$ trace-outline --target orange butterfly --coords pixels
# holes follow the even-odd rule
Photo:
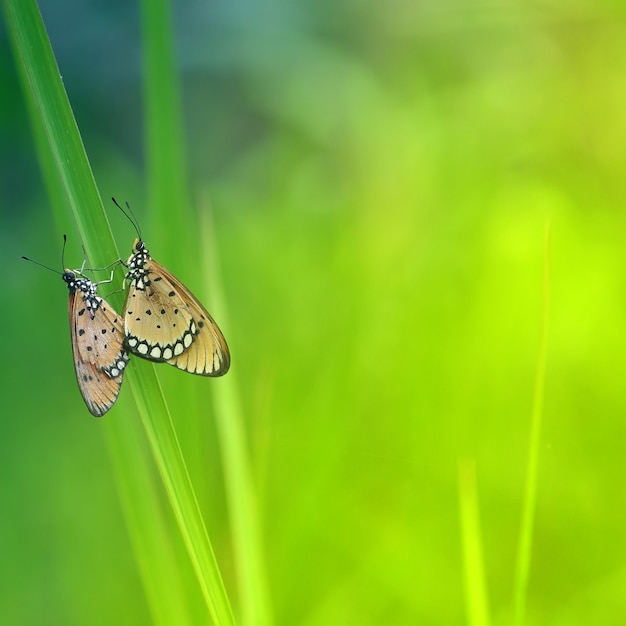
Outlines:
[[[123,329],[121,317],[97,293],[97,284],[82,275],[82,270],[65,270],[61,275],[69,289],[69,312],[70,332],[75,372],[81,394],[90,412],[97,417],[104,415],[114,404],[119,394],[123,379],[123,374],[129,358],[123,347]],[[56,273],[61,273],[26,257],[22,257]]]
[[[174,276],[151,257],[133,220],[139,236],[135,239],[132,253],[127,262],[128,271],[126,278],[130,283],[124,310],[125,337],[124,346],[130,353],[155,362],[164,362],[190,373],[213,377],[222,376],[228,371],[230,364],[230,353],[224,336],[210,314],[192,293]],[[126,214],[114,199],[117,206]]]

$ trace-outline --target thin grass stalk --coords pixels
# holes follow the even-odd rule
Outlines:
[[[257,506],[257,497],[251,471],[245,433],[244,419],[237,385],[236,364],[229,374],[216,385],[213,396],[218,434],[225,477],[227,499],[232,530],[241,608],[241,623],[245,626],[272,626],[273,618],[263,546],[260,519]],[[220,276],[217,245],[208,196],[204,194],[200,201],[200,230],[202,241],[202,264],[209,289],[213,309],[222,323],[227,324],[228,318]]]
[[[488,597],[486,580],[483,562],[483,547],[481,535],[479,511],[476,483],[476,477],[475,464],[473,460],[466,459],[459,463],[459,491],[462,545],[464,561],[464,575],[467,621],[470,626],[489,626],[490,622]]]
[[[543,302],[541,332],[534,389],[527,475],[516,566],[514,590],[514,626],[520,626],[524,625],[527,600],[527,594],[531,560],[533,536],[537,495],[538,473],[538,467],[545,388],[549,323],[550,269],[550,238],[551,230],[549,222],[545,230],[544,266],[543,285]]]

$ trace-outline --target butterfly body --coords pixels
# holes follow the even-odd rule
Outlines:
[[[123,327],[121,318],[97,293],[97,284],[73,271],[65,270],[62,276],[68,287],[69,293],[69,315],[70,331],[76,376],[81,394],[91,413],[95,416],[102,416],[112,407],[116,400],[121,387],[124,371],[129,358],[123,346]]]
[[[124,312],[125,337],[124,346],[131,353],[151,361],[168,363],[188,372],[206,376],[221,376],[228,371],[230,363],[229,351],[225,340],[218,326],[196,297],[171,273],[151,257],[143,241],[138,238],[134,242],[133,251],[127,262],[128,272],[125,280],[130,282]]]

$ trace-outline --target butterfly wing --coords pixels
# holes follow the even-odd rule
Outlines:
[[[230,366],[230,353],[225,339],[217,324],[206,309],[192,293],[165,268],[159,266],[162,273],[176,288],[183,298],[195,322],[197,332],[191,345],[180,355],[168,360],[169,364],[173,365],[184,371],[200,375],[216,377],[226,374]]]
[[[104,300],[99,300],[99,305],[94,309],[89,308],[81,291],[70,292],[69,308],[70,331],[76,376],[81,394],[90,412],[97,417],[104,415],[114,404],[119,394],[128,357],[123,348],[123,329],[120,318],[108,305]]]
[[[220,376],[226,373],[230,364],[228,347],[218,326],[193,294],[165,268],[149,257],[142,266],[144,273],[139,280],[133,278],[129,287],[124,314],[126,339],[125,346],[128,351],[149,360],[168,363],[190,373],[208,376]]]

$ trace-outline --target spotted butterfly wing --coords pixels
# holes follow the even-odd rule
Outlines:
[[[189,373],[214,377],[224,375],[230,367],[230,356],[228,346],[217,324],[199,301],[181,282],[162,266],[151,258],[142,240],[138,238],[134,242],[133,253],[128,260],[127,279],[130,283],[124,311],[125,336],[124,347],[131,353],[155,362],[165,362]]]
[[[123,329],[121,317],[97,294],[97,285],[88,279],[78,276],[76,272],[65,270],[62,276],[69,289],[69,313],[70,333],[76,376],[81,394],[90,412],[97,417],[104,415],[114,404],[119,394],[123,379],[123,374],[129,358],[123,347]]]

